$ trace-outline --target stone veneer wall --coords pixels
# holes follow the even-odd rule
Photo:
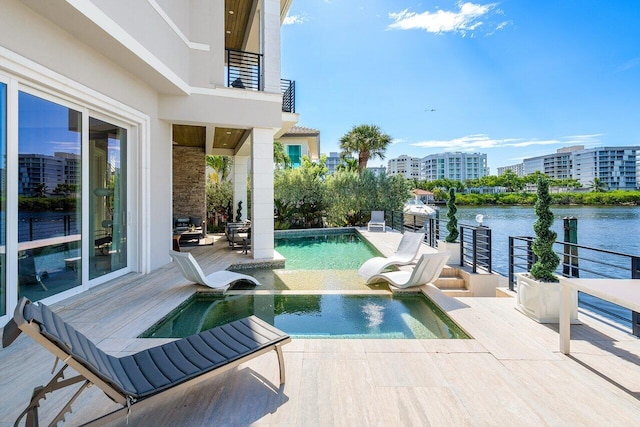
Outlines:
[[[206,222],[206,161],[204,148],[200,147],[177,146],[173,146],[173,216],[178,217],[199,216]]]

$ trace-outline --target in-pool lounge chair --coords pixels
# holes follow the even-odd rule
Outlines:
[[[386,231],[386,224],[384,216],[384,211],[372,211],[371,216],[371,218],[367,225],[368,232],[369,230],[370,232],[372,228],[381,228],[383,232]]]
[[[389,282],[389,284],[398,288],[407,288],[416,286],[420,286],[424,284],[431,283],[438,278],[441,272],[450,256],[450,251],[422,254],[412,271],[394,271],[377,274],[371,277],[367,282],[368,284],[376,282],[381,280]]]
[[[225,290],[233,283],[240,280],[248,281],[256,285],[262,285],[254,277],[239,273],[226,270],[217,271],[205,276],[199,265],[193,256],[187,252],[170,251],[170,255],[177,263],[185,278],[193,282],[216,289],[220,289]]]
[[[93,384],[123,407],[94,421],[102,423],[126,414],[127,418],[134,409],[156,402],[165,392],[178,391],[235,367],[248,360],[273,350],[277,353],[280,372],[280,384],[284,384],[284,362],[281,346],[291,341],[288,335],[253,315],[176,341],[121,357],[108,355],[42,303],[35,304],[23,297],[15,310],[13,319],[5,326],[2,341],[3,347],[10,345],[23,331],[54,355],[63,365],[47,385],[35,388],[30,403],[17,419],[16,426],[26,414],[26,426],[38,426],[38,407],[46,394],[75,384],[83,383],[50,424],[55,425],[64,419],[66,413],[71,412],[71,406],[84,389]],[[65,377],[66,368],[71,368],[70,376],[75,371],[78,375],[71,377]],[[36,368],[27,364],[24,369]]]
[[[368,260],[362,264],[358,271],[359,275],[367,280],[373,276],[382,272],[392,265],[407,265],[413,262],[417,255],[424,239],[424,233],[418,232],[405,231],[403,235],[396,251],[391,257],[375,257]]]

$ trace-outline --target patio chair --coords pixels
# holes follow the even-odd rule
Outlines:
[[[226,270],[220,270],[205,276],[205,275],[194,257],[189,252],[182,252],[170,251],[171,257],[177,262],[180,269],[186,279],[199,284],[212,288],[225,290],[234,282],[241,280],[249,281],[255,285],[262,285],[254,277],[239,273]]]
[[[405,265],[413,263],[420,249],[421,245],[424,240],[424,233],[418,232],[405,231],[403,235],[396,251],[391,257],[375,257],[365,261],[359,269],[358,274],[367,280],[373,276],[380,273],[392,265]]]
[[[371,231],[371,228],[382,228],[382,232],[386,231],[386,224],[384,216],[384,211],[372,211],[371,216],[371,220],[368,222],[367,227],[368,231]]]
[[[62,408],[50,424],[55,425],[71,412],[71,405],[87,387],[94,385],[101,389],[107,396],[122,407],[94,421],[105,422],[126,414],[127,420],[132,410],[154,403],[165,396],[164,392],[179,391],[213,376],[231,369],[248,360],[273,350],[277,353],[280,372],[280,384],[284,384],[284,363],[281,346],[291,341],[288,335],[253,315],[176,341],[121,357],[112,356],[102,351],[90,340],[67,323],[47,306],[41,303],[35,304],[23,297],[19,302],[12,319],[4,328],[2,344],[7,348],[23,331],[55,356],[57,361],[62,360],[63,366],[45,386],[36,387],[28,405],[15,422],[17,426],[26,414],[26,426],[38,426],[38,408],[46,394],[75,384],[83,383]],[[71,368],[67,374],[78,373],[76,376],[65,378],[66,368]],[[24,369],[32,369],[35,367],[25,365]]]
[[[422,254],[412,271],[395,271],[377,274],[368,279],[367,284],[373,283],[381,280],[389,282],[391,286],[398,288],[407,288],[416,286],[420,286],[427,283],[431,283],[438,278],[440,274],[451,254],[448,250],[444,252]]]

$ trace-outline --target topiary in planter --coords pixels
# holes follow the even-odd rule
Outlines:
[[[531,268],[530,273],[533,278],[539,281],[546,282],[559,282],[554,272],[560,261],[559,257],[553,250],[553,245],[558,234],[550,229],[554,220],[554,216],[550,208],[551,200],[549,193],[549,182],[544,178],[539,178],[537,182],[537,199],[534,206],[535,212],[538,218],[533,227],[536,236],[533,242],[532,248],[534,253],[537,257],[537,261]]]
[[[455,243],[459,235],[456,215],[457,209],[455,205],[456,199],[455,189],[450,187],[449,192],[449,197],[447,203],[448,210],[447,215],[448,221],[446,226],[448,231],[448,234],[445,241],[449,243]]]

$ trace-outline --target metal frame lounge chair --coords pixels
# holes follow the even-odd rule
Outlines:
[[[366,280],[375,275],[380,273],[390,266],[395,265],[405,265],[413,263],[420,249],[421,244],[424,240],[424,233],[418,232],[405,231],[403,235],[396,251],[391,257],[375,257],[368,260],[358,269],[358,274]]]
[[[405,288],[417,286],[432,282],[438,278],[440,274],[451,254],[448,250],[444,252],[422,254],[412,271],[395,271],[377,274],[368,279],[368,284],[383,280],[398,288]]]
[[[382,232],[386,231],[386,224],[384,215],[384,211],[372,211],[371,214],[371,219],[368,223],[367,226],[367,230],[371,232],[371,228],[382,228]]]
[[[273,350],[277,352],[280,374],[280,384],[284,384],[284,362],[281,346],[292,340],[288,335],[258,318],[251,316],[178,340],[122,357],[108,355],[42,303],[35,304],[23,297],[15,310],[13,319],[4,327],[2,345],[7,348],[22,331],[56,356],[57,360],[62,360],[63,365],[46,386],[35,387],[30,403],[17,419],[16,426],[26,414],[26,426],[37,426],[40,401],[49,393],[75,384],[83,383],[50,424],[55,425],[64,419],[66,413],[71,411],[71,406],[84,389],[93,384],[100,388],[105,394],[123,407],[94,421],[105,422],[126,414],[128,418],[131,409],[154,403],[166,391],[178,391],[235,367],[248,360]],[[79,375],[69,378],[64,378],[66,368],[70,368]]]
[[[186,279],[196,283],[216,289],[221,289],[225,290],[234,282],[241,280],[245,280],[257,285],[262,284],[252,276],[226,270],[217,271],[208,275],[205,275],[194,257],[189,252],[182,252],[170,251],[171,257],[177,262],[180,269]]]

